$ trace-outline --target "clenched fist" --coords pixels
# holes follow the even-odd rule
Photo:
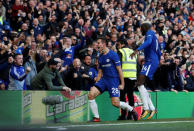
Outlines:
[[[119,90],[123,90],[124,88],[124,86],[123,85],[119,85],[118,88]]]
[[[29,67],[26,68],[26,73],[29,73],[31,70],[31,68]]]

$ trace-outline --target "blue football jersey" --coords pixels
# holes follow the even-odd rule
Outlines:
[[[107,54],[103,55],[105,54],[100,55],[99,60],[99,68],[102,69],[103,75],[103,77],[119,77],[118,70],[117,72],[116,66],[120,66],[121,64],[119,57],[114,51],[110,50]]]
[[[144,49],[145,61],[145,62],[148,61],[154,61],[155,63],[159,63],[161,54],[160,49],[157,38],[154,31],[150,30],[146,32],[146,34],[144,43],[137,49],[139,51]]]

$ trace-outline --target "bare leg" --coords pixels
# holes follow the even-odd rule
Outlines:
[[[95,100],[96,97],[101,94],[99,90],[94,86],[92,87],[91,88],[88,96],[89,102],[89,104],[92,112],[95,118],[99,118],[98,107]]]

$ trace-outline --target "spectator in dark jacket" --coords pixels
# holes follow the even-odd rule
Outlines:
[[[83,70],[83,76],[82,74],[84,85],[84,90],[88,90],[86,88],[88,84],[91,79],[89,75],[88,76],[90,68],[92,67],[91,60],[91,56],[90,55],[86,55],[84,58],[83,63],[81,67]]]
[[[192,72],[191,76],[190,76],[186,78],[186,83],[187,81],[185,89],[189,91],[194,91],[194,70],[192,70]]]
[[[68,86],[73,90],[82,90],[84,89],[83,84],[83,77],[82,79],[83,70],[81,68],[81,63],[80,59],[76,58],[75,58],[73,62],[73,66],[70,66],[68,70],[67,69],[67,73],[65,81],[67,83],[67,87]]]
[[[40,53],[37,53],[35,57],[36,61],[36,64],[37,72],[39,72],[43,69],[45,65],[48,61],[50,59],[50,55],[49,57],[47,50],[43,48],[44,49],[40,50]]]
[[[0,64],[0,70],[1,74],[0,72],[1,87],[5,87],[3,88],[6,89],[8,88],[9,78],[9,71],[12,65],[13,61],[13,58],[14,57],[10,56],[8,57],[8,61],[4,63]]]
[[[169,84],[169,79],[168,81],[169,72],[173,69],[172,65],[173,67],[172,63],[171,65],[169,60],[171,60],[167,58],[168,56],[168,54],[165,54],[165,58],[166,58],[165,60],[163,56],[161,56],[160,63],[160,64],[157,70],[154,75],[154,82],[155,90],[158,91],[167,91],[171,90],[168,88],[170,87]]]
[[[189,91],[194,91],[194,62],[191,63],[192,66],[191,70],[191,74],[188,75],[186,79],[186,84],[185,89]]]
[[[184,85],[182,79],[181,81],[180,68],[183,64],[184,63],[180,63],[180,59],[179,57],[175,57],[173,63],[173,68],[174,66],[173,70],[170,71],[169,74],[170,90],[175,92],[179,91],[183,91],[187,92],[187,90],[184,90]],[[186,62],[185,60],[184,64]]]

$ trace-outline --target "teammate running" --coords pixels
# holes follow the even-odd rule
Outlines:
[[[153,75],[158,67],[160,60],[161,53],[160,50],[157,38],[154,31],[152,30],[151,29],[152,25],[148,22],[144,22],[141,26],[142,35],[145,35],[145,39],[143,44],[135,51],[131,55],[132,59],[133,57],[133,56],[137,54],[139,50],[144,50],[145,59],[145,63],[142,68],[139,76],[138,77],[136,85],[137,86],[141,96],[144,108],[144,112],[141,116],[141,118],[145,118],[150,111],[150,116],[146,119],[151,119],[156,112],[155,108],[153,104],[149,95],[149,94],[144,86],[144,84],[147,76],[151,81],[153,77]]]

